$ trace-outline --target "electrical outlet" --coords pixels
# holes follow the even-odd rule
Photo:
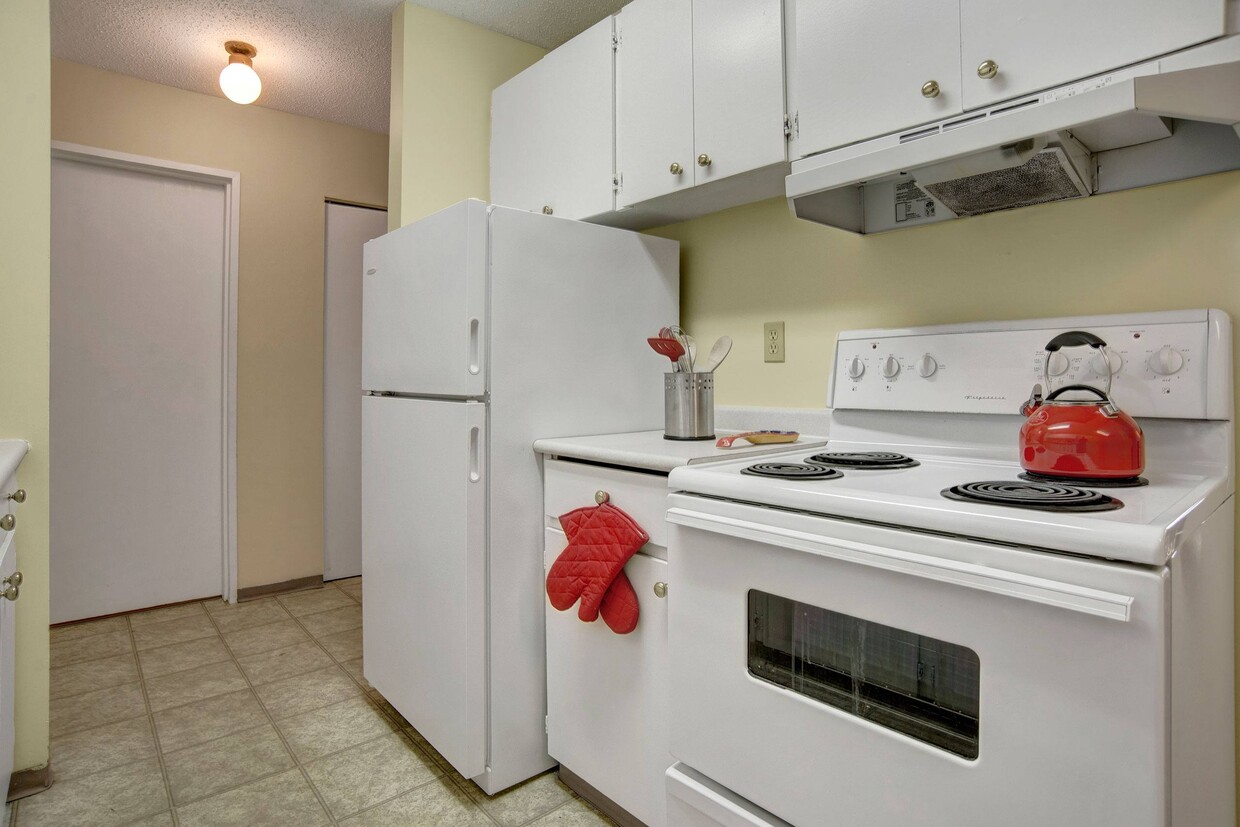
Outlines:
[[[764,362],[785,362],[785,324],[782,320],[778,322],[768,322],[764,324]]]

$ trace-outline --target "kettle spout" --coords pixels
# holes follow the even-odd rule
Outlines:
[[[1043,399],[1042,387],[1040,383],[1035,383],[1028,399],[1020,406],[1020,413],[1027,417],[1042,405]]]

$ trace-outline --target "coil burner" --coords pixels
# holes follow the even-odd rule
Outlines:
[[[1061,476],[1045,475],[1027,471],[1019,474],[1019,478],[1034,482],[1075,486],[1087,486],[1091,488],[1128,488],[1145,486],[1149,485],[1149,479],[1142,477],[1106,478],[1072,478]]]
[[[843,452],[818,454],[808,458],[806,462],[835,467],[858,469],[865,470],[910,468],[919,465],[918,461],[899,453],[874,451],[876,452]]]
[[[820,465],[793,463],[776,463],[772,462],[756,464],[742,469],[741,473],[749,475],[794,480],[826,480],[840,478],[844,476],[840,471]]]
[[[1057,512],[1087,512],[1113,510],[1124,507],[1122,502],[1105,494],[1078,487],[1027,481],[1006,480],[973,482],[955,486],[942,490],[940,494],[950,499]]]

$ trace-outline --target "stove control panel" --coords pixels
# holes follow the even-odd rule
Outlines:
[[[1198,419],[1231,417],[1231,365],[1230,322],[1223,312],[1204,310],[888,330],[849,331],[839,334],[828,404],[835,408],[1016,414],[1037,383],[1044,394],[1075,383],[1105,390],[1109,379],[1113,401],[1133,416]],[[1106,341],[1106,349],[1083,346],[1062,348],[1048,355],[1044,346],[1059,334],[1078,329]]]

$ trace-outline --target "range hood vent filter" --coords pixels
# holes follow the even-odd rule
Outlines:
[[[1003,210],[1090,195],[1090,187],[1086,182],[1090,176],[1083,177],[1075,170],[1063,149],[1056,146],[1043,149],[1023,164],[936,183],[919,183],[922,188],[959,217],[980,215]]]

